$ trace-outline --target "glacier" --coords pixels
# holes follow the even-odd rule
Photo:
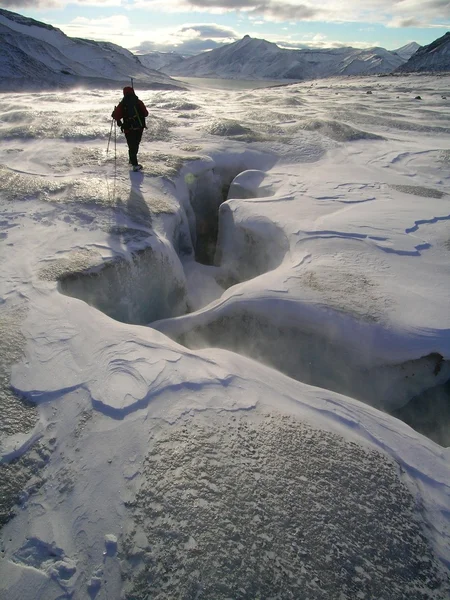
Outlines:
[[[0,506],[0,594],[12,599],[229,598],[448,598],[450,559],[450,440],[448,436],[450,360],[449,261],[450,133],[447,76],[335,79],[263,89],[229,89],[149,90],[139,93],[151,113],[141,148],[142,173],[129,172],[125,140],[108,119],[120,92],[93,90],[35,93],[5,93],[0,96],[0,276],[1,386],[0,469],[3,491]]]

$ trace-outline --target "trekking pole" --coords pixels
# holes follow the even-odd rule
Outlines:
[[[108,156],[110,142],[111,138],[112,130],[114,120],[112,117],[111,122],[111,126],[109,136],[107,148],[106,155]]]
[[[114,132],[114,190],[113,194],[114,196],[114,201],[115,199],[116,189],[116,185],[117,165],[117,137],[116,132],[117,128],[116,126],[116,122],[115,121]]]
[[[117,155],[117,136],[116,132],[117,128],[116,126],[116,122],[115,121],[114,130],[114,157],[115,163],[116,165]]]

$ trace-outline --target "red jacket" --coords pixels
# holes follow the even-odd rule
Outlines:
[[[115,108],[111,115],[113,119],[118,122],[122,120],[125,116],[122,101]],[[145,123],[144,118],[148,116],[148,111],[146,107],[142,101],[137,97],[137,107],[139,114],[142,119],[143,124],[142,129],[145,127]],[[135,95],[133,88],[127,87],[123,89],[124,97],[128,95]],[[126,124],[124,121],[123,131],[126,133],[131,130],[131,128],[127,128]]]

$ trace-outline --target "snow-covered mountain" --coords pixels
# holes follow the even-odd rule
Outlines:
[[[450,71],[450,32],[447,32],[445,35],[437,39],[430,44],[420,48],[406,63],[397,69],[397,72],[437,72]]]
[[[138,81],[141,87],[174,87],[178,84],[163,73],[150,69],[142,64],[135,55],[115,44],[67,37],[60,29],[0,8],[0,90],[7,90],[52,88],[56,86],[67,87],[77,84],[94,84],[98,87],[113,87],[129,81],[131,76]]]
[[[414,42],[411,42],[393,51],[397,54],[403,59],[406,61],[421,47],[418,43]]]
[[[192,57],[184,58],[178,53],[153,52],[138,56],[116,44],[68,37],[60,30],[52,26],[0,8],[0,90],[37,89],[81,85],[94,85],[98,87],[112,87],[128,82],[131,77],[137,80],[140,86],[166,88],[180,85],[169,76],[181,76],[247,79],[287,79],[304,80],[341,75],[366,75],[388,73],[398,70],[420,46],[413,42],[395,51],[389,51],[383,48],[358,49],[350,47],[330,49],[285,49],[267,41],[246,36],[238,41]]]
[[[173,52],[163,52],[154,51],[141,55],[136,55],[139,60],[145,67],[156,70],[162,70],[172,65],[176,65],[184,60],[184,58],[181,54]]]
[[[401,65],[405,59],[397,53],[388,51],[382,48],[356,49],[351,47],[332,49],[311,49],[293,50],[281,48],[275,44],[246,35],[243,39],[203,54],[187,58],[181,63],[169,65],[162,70],[172,75],[253,79],[310,79],[340,75],[365,75],[391,72]]]

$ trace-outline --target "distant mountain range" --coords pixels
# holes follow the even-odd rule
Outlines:
[[[437,72],[450,71],[450,32],[447,32],[444,36],[440,37],[430,44],[419,48],[406,63],[400,66],[397,71],[401,73],[414,72]]]
[[[303,80],[344,75],[367,75],[393,72],[405,62],[420,46],[414,43],[394,51],[389,51],[382,48],[358,49],[349,47],[330,49],[302,49],[298,50],[284,49],[263,39],[250,38],[247,34],[243,39],[201,54],[180,60],[175,59],[162,66],[161,70],[173,76],[234,78],[239,79],[286,79]],[[149,62],[149,55],[139,58],[146,61],[145,64],[157,64]]]
[[[181,84],[160,71],[149,69],[131,52],[115,44],[67,37],[61,30],[54,27],[0,8],[0,91],[16,91],[22,89],[42,89],[60,87],[73,87],[77,85],[86,85],[107,88],[115,88],[129,84],[131,76],[139,83],[140,87],[169,89],[183,87]]]
[[[173,65],[176,65],[184,61],[186,59],[182,55],[174,52],[162,52],[155,51],[142,55],[137,55],[137,57],[144,66],[151,69],[156,70],[165,71]]]
[[[421,48],[421,46],[415,42],[412,42],[394,51],[397,54],[405,61],[408,61],[411,57],[417,50]]]
[[[154,52],[138,56],[116,44],[68,37],[60,30],[52,26],[4,9],[0,9],[0,91],[14,91],[27,89],[66,88],[81,85],[110,88],[128,84],[133,77],[141,88],[178,89],[184,86],[172,77],[206,77],[235,79],[308,80],[335,76],[368,75],[393,73],[450,71],[450,32],[422,49],[415,41],[392,52],[380,47],[366,49],[357,49],[350,47],[327,49],[285,49],[267,41],[246,36],[239,41],[190,57],[184,57],[179,54]]]

